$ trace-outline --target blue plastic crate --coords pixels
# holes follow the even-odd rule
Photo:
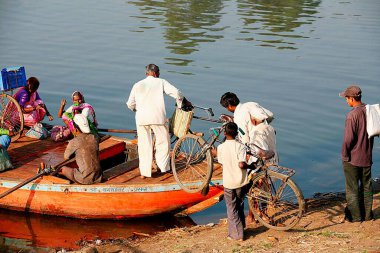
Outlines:
[[[20,87],[26,86],[27,82],[26,78],[25,69],[23,66],[17,66],[15,67],[11,67],[5,68],[1,70],[0,89],[3,91],[11,90]]]

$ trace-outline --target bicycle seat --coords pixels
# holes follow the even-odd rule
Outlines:
[[[259,150],[258,154],[260,158],[264,160],[268,160],[274,157],[275,155],[274,151],[272,150]]]
[[[219,120],[220,120],[225,123],[229,122],[233,122],[233,116],[232,116],[225,114],[221,114],[219,118]]]

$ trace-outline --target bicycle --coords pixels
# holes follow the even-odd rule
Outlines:
[[[0,128],[6,129],[10,130],[13,134],[11,137],[12,141],[13,142],[20,138],[24,128],[24,118],[22,110],[19,104],[16,99],[14,99],[12,95],[13,89],[27,85],[26,84],[26,80],[24,67],[16,67],[14,68],[8,68],[1,71],[2,76],[0,100]],[[11,95],[7,94],[11,90]]]
[[[245,145],[248,154],[255,156],[258,160],[255,163],[255,169],[250,171],[250,188],[247,195],[249,205],[256,219],[266,227],[278,230],[288,230],[295,226],[300,220],[305,210],[305,203],[302,192],[296,184],[290,177],[296,174],[294,170],[280,166],[271,164],[266,164],[264,160],[272,158],[270,154],[256,146],[261,152],[256,152],[250,147]],[[226,115],[222,115],[220,120],[197,117],[203,120],[219,123],[223,123],[222,127],[210,128],[211,134],[207,141],[202,138],[203,134],[195,133],[189,133],[178,139],[172,151],[172,166],[173,174],[180,187],[187,192],[194,193],[198,192],[208,185],[212,175],[214,161],[211,152],[213,145],[217,142],[223,142],[219,139],[227,121],[231,119],[226,119]]]
[[[183,190],[190,193],[195,193],[200,191],[209,184],[212,174],[214,161],[211,150],[216,141],[221,142],[219,139],[224,126],[223,124],[221,127],[210,128],[211,134],[207,141],[203,140],[203,133],[196,133],[189,130],[189,132],[178,139],[174,145],[171,156],[171,165],[174,177]],[[195,116],[191,116],[194,118],[211,122],[219,123],[223,123],[223,121],[214,119]]]
[[[255,169],[250,172],[249,177],[251,186],[247,194],[248,203],[255,217],[260,223],[269,228],[277,230],[289,230],[298,224],[305,211],[305,203],[303,195],[300,189],[297,185],[291,178],[295,173],[295,170],[277,165],[266,163],[265,160],[270,159],[274,154],[270,155],[259,147],[254,145],[259,151],[258,153],[253,151],[251,146],[246,145],[247,153],[254,156],[258,159],[255,163]]]

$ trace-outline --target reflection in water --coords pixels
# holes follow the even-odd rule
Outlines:
[[[149,23],[147,21],[158,22],[161,27],[165,29],[164,36],[167,42],[165,47],[177,56],[182,55],[188,55],[196,51],[200,43],[209,42],[214,42],[219,39],[223,38],[222,32],[227,27],[220,27],[214,26],[219,23],[222,13],[219,13],[223,7],[222,0],[205,1],[191,0],[157,1],[147,0],[128,1],[141,9],[141,15],[137,16],[144,23]],[[182,59],[175,57],[167,58],[167,64],[171,64],[181,66],[186,66],[193,61],[189,59]],[[139,28],[144,30],[156,27],[156,24],[148,25],[145,24]]]
[[[217,0],[219,1],[209,0],[202,1],[194,0],[155,1],[149,0],[137,0],[127,2],[140,8],[141,14],[134,17],[143,23],[136,32],[157,28],[157,24],[165,30],[163,35],[167,42],[166,48],[177,57],[166,58],[166,63],[181,66],[186,66],[193,62],[189,59],[184,59],[176,58],[180,55],[188,55],[198,50],[200,43],[207,42],[214,42],[223,38],[227,29],[235,29],[241,33],[236,39],[246,41],[254,41],[259,46],[273,47],[279,49],[297,49],[295,39],[302,39],[309,38],[294,30],[304,25],[310,24],[317,18],[316,14],[319,12],[315,9],[320,5],[321,0],[237,0],[236,11],[229,9],[227,13],[221,10],[226,7],[223,3],[228,1]],[[228,26],[218,26],[222,18],[230,20]],[[242,19],[242,27],[238,27]]]
[[[316,9],[320,4],[321,0],[290,0],[286,1],[280,0],[238,0],[238,14],[242,16],[243,26],[241,33],[244,37],[238,38],[239,40],[258,41],[260,46],[264,46],[275,47],[279,49],[297,49],[292,39],[308,38],[295,33],[295,29],[303,25],[312,23],[316,18],[317,11]]]
[[[159,231],[163,231],[175,227],[184,227],[196,225],[189,217],[180,218],[176,218],[172,216],[161,216],[143,219],[137,219],[117,221],[107,220],[84,220],[34,214],[25,214],[21,212],[15,212],[0,209],[0,252],[17,252],[21,250],[40,252],[53,248],[76,249],[80,247],[78,242],[99,239],[101,240],[123,238],[124,239],[129,237],[136,233],[152,234]]]

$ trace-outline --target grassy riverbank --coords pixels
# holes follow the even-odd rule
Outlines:
[[[352,223],[344,222],[344,216],[343,212],[345,204],[344,198],[338,194],[322,194],[316,198],[307,200],[308,210],[302,220],[293,230],[285,232],[270,230],[258,224],[249,224],[246,230],[246,241],[238,242],[227,240],[227,226],[224,219],[218,224],[211,224],[186,228],[179,228],[173,229],[153,235],[137,234],[133,237],[125,239],[119,239],[106,242],[102,241],[84,243],[82,249],[74,252],[90,253],[131,252],[135,253],[174,252],[188,253],[193,252],[210,252],[214,253],[229,252],[380,252],[380,193],[374,196],[374,208],[375,220],[361,223]]]

